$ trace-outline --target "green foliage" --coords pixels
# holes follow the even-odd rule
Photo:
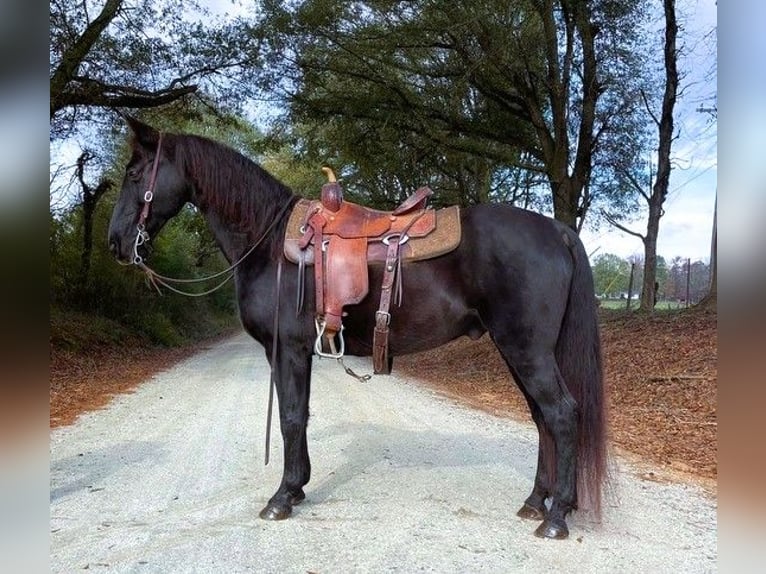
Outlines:
[[[58,306],[52,306],[50,310],[50,343],[60,348],[78,353],[89,353],[102,346],[129,345],[145,345],[151,341],[123,325],[113,320],[91,313],[80,312],[62,308]]]
[[[105,202],[97,209],[94,234],[97,240],[91,259],[91,270],[84,287],[77,282],[81,264],[81,243],[80,206],[75,206],[60,218],[51,217],[50,262],[50,306],[58,313],[85,313],[96,326],[107,319],[132,332],[164,345],[173,345],[210,336],[235,323],[234,296],[231,286],[208,297],[191,299],[170,293],[161,296],[147,284],[142,274],[135,267],[119,266],[106,248],[106,231],[111,210],[111,202]],[[223,268],[223,262],[217,258],[198,267],[194,259],[199,239],[184,232],[185,217],[177,221],[171,221],[155,243],[152,255],[152,265],[160,273],[181,277],[202,276]]]
[[[692,262],[684,258],[676,257],[669,263],[662,257],[658,255],[656,281],[658,285],[656,309],[677,308],[680,302],[686,302],[687,279],[689,286],[689,299],[691,303],[699,302],[708,293],[710,272],[709,266],[700,261]],[[594,258],[592,268],[596,295],[602,299],[601,305],[606,308],[625,308],[624,296],[628,293],[631,262],[635,263],[633,286],[633,295],[640,295],[642,282],[642,262],[634,258],[625,259],[613,254],[601,254]],[[639,303],[633,302],[632,306],[637,307]]]
[[[592,266],[594,279],[594,286],[597,295],[609,297],[619,297],[621,293],[626,293],[628,290],[630,274],[630,262],[613,254],[601,254],[596,257]]]
[[[251,25],[247,19],[224,22],[210,15],[202,2],[194,0],[107,0],[95,3],[85,0],[50,0],[50,75],[51,135],[56,138],[66,136],[88,124],[110,124],[108,107],[152,108],[172,102],[190,104],[201,93],[219,109],[237,110],[247,95],[253,95],[257,87],[256,77],[259,42],[251,33]]]
[[[364,7],[344,2],[305,2],[287,19],[285,6],[269,3],[270,13],[265,25],[274,49],[274,72],[280,79],[294,77],[281,64],[280,51],[295,49],[300,53],[302,93],[293,100],[291,127],[284,128],[296,144],[302,157],[328,163],[339,172],[349,196],[370,205],[389,207],[399,202],[418,186],[428,184],[437,191],[436,204],[488,202],[491,192],[509,193],[496,189],[512,180],[494,176],[496,160],[477,153],[476,142],[459,143],[465,138],[449,137],[447,125],[437,126],[424,106],[442,109],[442,113],[462,117],[470,113],[471,88],[466,82],[434,80],[434,85],[426,85],[419,79],[431,69],[440,65],[420,44],[407,48],[402,43],[402,35],[414,34],[411,9],[403,4],[369,3]],[[347,50],[338,46],[338,33],[348,39]],[[412,70],[403,70],[399,67],[405,62]],[[497,126],[507,123],[498,118]],[[472,147],[469,154],[463,146]]]
[[[90,262],[90,271],[84,284],[78,281],[82,268],[82,206],[78,203],[51,215],[49,227],[50,283],[50,308],[65,312],[87,313],[95,321],[110,320],[159,344],[172,345],[213,335],[235,324],[236,311],[233,284],[205,297],[189,298],[169,292],[161,295],[149,285],[138,268],[119,266],[106,247],[106,236],[112,209],[119,190],[115,188],[106,194],[97,205],[94,215],[94,247]],[[161,234],[152,241],[151,266],[159,273],[174,277],[196,278],[211,275],[227,266],[200,216],[193,207],[189,206],[165,226]],[[251,152],[258,146],[259,136],[252,128],[235,119],[220,115],[203,123],[205,134]],[[120,177],[127,154],[125,138],[118,135],[117,143],[113,144],[114,162],[108,169],[111,178],[116,181]],[[162,128],[176,130],[184,129],[182,124],[172,124],[173,114],[167,114]]]
[[[272,91],[286,94],[287,126],[300,126],[300,153],[334,163],[351,192],[372,205],[392,205],[416,185],[429,184],[438,192],[437,202],[465,204],[504,200],[539,209],[548,208],[572,221],[583,216],[596,203],[626,207],[636,190],[616,175],[626,168],[632,174],[644,148],[635,121],[643,59],[636,36],[645,13],[645,0],[604,3],[531,2],[527,0],[474,2],[306,0],[292,3],[265,2],[260,37],[266,38],[262,55]],[[598,185],[589,186],[591,174],[598,174]],[[617,134],[632,134],[619,141]]]
[[[288,186],[297,193],[305,197],[318,197],[322,185],[327,181],[320,167],[328,165],[332,166],[333,162],[308,154],[304,150],[300,150],[295,141],[282,140],[284,142],[272,142],[273,148],[265,153],[260,163],[262,167],[279,180]]]
[[[171,347],[183,344],[186,340],[181,335],[177,327],[168,316],[163,313],[158,312],[142,314],[140,326],[141,332],[147,335],[152,341],[161,345]]]

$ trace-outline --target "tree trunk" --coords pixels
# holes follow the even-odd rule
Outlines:
[[[530,103],[527,110],[537,133],[553,197],[554,218],[572,228],[576,233],[579,229],[578,218],[584,217],[587,206],[581,203],[583,190],[591,175],[593,150],[596,144],[594,130],[596,106],[601,93],[597,77],[597,62],[595,44],[596,31],[591,21],[591,8],[584,1],[571,4],[562,3],[562,12],[557,14],[556,2],[547,1],[540,4],[538,8],[543,24],[547,60],[546,81],[548,89],[546,96],[550,103],[550,110],[544,110],[539,95],[533,90],[526,100]],[[574,95],[582,103],[574,142],[570,141],[572,117],[571,106],[573,74],[579,77],[581,93]],[[581,51],[581,69],[576,65],[575,46],[579,43]],[[564,38],[559,37],[558,17],[563,18]],[[535,71],[529,70],[529,75],[534,75]]]
[[[714,216],[713,223],[711,244],[710,263],[709,267],[710,271],[710,277],[709,292],[702,300],[698,306],[713,310],[717,308],[717,193],[714,211]]]
[[[656,245],[659,228],[659,221],[663,213],[662,207],[667,196],[671,169],[671,149],[673,138],[674,122],[673,113],[676,100],[679,80],[677,65],[676,41],[678,29],[675,11],[675,0],[663,0],[666,27],[664,49],[665,83],[661,115],[658,123],[659,137],[657,176],[649,200],[649,220],[647,224],[647,233],[644,239],[645,249],[644,288],[641,300],[641,309],[651,313],[654,308],[654,298],[656,271]]]
[[[636,263],[631,262],[630,274],[629,278],[626,307],[626,310],[630,310],[633,294],[633,290],[635,271]]]
[[[712,236],[711,245],[710,267],[711,279],[709,296],[717,299],[717,196],[714,211],[714,215]]]
[[[579,213],[578,206],[578,202],[581,192],[581,187],[577,187],[571,177],[565,176],[559,181],[551,181],[551,187],[553,196],[554,218],[559,221],[567,225],[576,231],[578,230],[577,219]]]
[[[649,216],[647,227],[647,234],[643,237],[644,251],[644,271],[641,296],[640,309],[650,313],[654,311],[656,296],[655,292],[657,260],[657,239],[661,214],[661,203],[658,205],[650,205]]]
[[[94,216],[99,200],[111,187],[111,181],[104,179],[93,189],[85,180],[85,168],[87,163],[92,160],[93,156],[89,151],[84,151],[77,160],[76,175],[80,183],[82,192],[82,221],[83,227],[81,260],[76,287],[76,296],[82,304],[87,305],[87,295],[86,291],[90,270],[93,245],[93,228]]]

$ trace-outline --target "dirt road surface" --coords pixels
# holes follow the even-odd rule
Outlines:
[[[541,540],[532,535],[535,525],[514,515],[531,488],[537,437],[531,425],[468,409],[408,379],[377,376],[364,385],[345,375],[335,361],[315,360],[309,434],[313,478],[306,488],[307,499],[286,522],[265,522],[257,515],[280,482],[282,463],[278,423],[275,419],[270,466],[263,467],[263,443],[269,372],[263,351],[244,334],[228,339],[147,381],[135,393],[119,396],[104,410],[84,414],[76,424],[51,432],[50,489],[51,564],[53,572],[306,573],[369,572],[645,572],[700,573],[717,571],[716,499],[690,483],[660,483],[641,479],[647,470],[617,458],[614,485],[601,525],[594,523],[587,513],[576,513],[569,518],[570,538],[564,541]],[[372,370],[368,360],[348,358],[347,363],[360,372]]]

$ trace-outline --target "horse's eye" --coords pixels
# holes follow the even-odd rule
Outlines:
[[[126,169],[126,173],[129,178],[133,180],[137,180],[140,178],[141,172],[137,166],[130,166]]]

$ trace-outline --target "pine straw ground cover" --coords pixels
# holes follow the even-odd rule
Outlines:
[[[181,347],[166,348],[153,345],[147,340],[132,334],[115,323],[107,322],[99,325],[99,320],[83,315],[54,313],[51,318],[51,334],[49,352],[49,419],[51,428],[73,423],[82,412],[99,409],[107,405],[113,396],[130,391],[156,373],[171,367],[180,361],[212,345],[217,341],[232,334],[231,330],[217,337]]]
[[[73,423],[82,412],[99,409],[107,405],[113,396],[130,391],[156,373],[171,367],[178,362],[204,348],[200,344],[181,348],[154,348],[146,346],[134,346],[121,350],[110,347],[92,349],[86,356],[52,347],[50,351],[50,428]]]
[[[717,316],[715,312],[692,310],[657,313],[654,318],[614,311],[601,312],[601,331],[604,351],[611,443],[623,452],[652,464],[645,478],[660,478],[660,471],[690,475],[713,487],[717,476],[717,424],[716,411],[717,359]],[[175,363],[212,343],[208,342],[179,349],[153,349],[138,343],[89,349],[85,356],[63,350],[57,345],[51,344],[50,371],[50,427],[72,423],[81,412],[102,407],[117,393],[127,392],[158,371],[172,367]],[[395,371],[417,377],[446,395],[497,415],[529,420],[528,410],[521,394],[511,382],[505,365],[487,336],[476,342],[463,338],[436,350],[395,359]]]

